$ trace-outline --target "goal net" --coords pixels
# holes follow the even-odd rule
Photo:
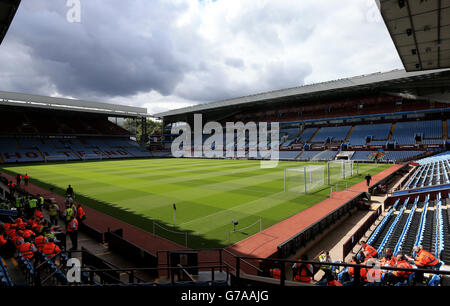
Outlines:
[[[351,160],[337,160],[333,161],[329,161],[327,165],[327,173],[328,185],[332,185],[344,179],[354,176],[354,162]]]
[[[284,192],[290,192],[307,193],[315,189],[324,185],[325,171],[325,165],[309,165],[305,166],[292,168],[286,168],[284,175]]]
[[[81,156],[84,161],[89,160],[102,160],[104,158],[103,155],[104,154],[85,154]]]
[[[47,162],[56,161],[63,161],[67,162],[68,161],[68,157],[66,155],[62,154],[60,155],[50,155],[48,156],[44,155],[44,160],[47,164]]]

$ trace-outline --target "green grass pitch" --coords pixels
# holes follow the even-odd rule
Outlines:
[[[307,195],[291,192],[284,192],[284,168],[300,166],[313,163],[289,162],[281,161],[277,168],[267,169],[260,168],[260,161],[196,159],[140,159],[138,160],[127,160],[65,163],[3,166],[3,171],[11,173],[29,173],[32,183],[48,189],[52,187],[55,193],[63,194],[68,184],[72,185],[75,191],[77,201],[84,205],[91,207],[151,232],[156,228],[156,234],[185,245],[185,235],[165,231],[161,226],[172,231],[188,232],[188,248],[203,248],[222,247],[228,245],[228,232],[233,230],[232,219],[239,221],[237,229],[242,229],[256,222],[261,218],[263,229],[281,221],[329,197],[330,188],[326,185]],[[346,180],[349,186],[362,181],[365,174],[369,172],[373,175],[389,167],[389,165],[359,164],[359,173],[363,174]],[[241,232],[234,233],[230,236],[233,243],[255,234],[259,229],[259,223]],[[175,227],[173,223],[173,203],[176,203]],[[157,220],[158,227],[153,225],[153,220]]]

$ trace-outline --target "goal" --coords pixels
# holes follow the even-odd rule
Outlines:
[[[89,160],[102,160],[104,158],[103,155],[104,154],[85,154],[81,156],[84,161]]]
[[[332,185],[341,180],[355,176],[354,175],[354,162],[351,160],[336,160],[334,161],[329,161],[327,164],[327,181],[328,185]]]
[[[53,161],[62,161],[66,162],[68,161],[68,157],[66,155],[62,154],[60,155],[50,155],[48,156],[44,155],[44,159],[45,163],[47,163]]]
[[[325,171],[325,165],[306,165],[306,166],[291,168],[286,168],[284,172],[284,192],[290,192],[307,193],[315,189],[324,185]]]

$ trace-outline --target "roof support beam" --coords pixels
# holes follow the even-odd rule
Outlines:
[[[442,0],[438,0],[438,20],[437,39],[437,67],[440,68],[441,66],[441,16]]]
[[[416,48],[420,66],[417,68],[422,69],[423,69],[423,67],[420,52],[415,31],[415,29],[413,19],[409,2],[409,0],[406,0],[406,4],[408,12],[410,22],[411,26],[412,33],[415,45]]]

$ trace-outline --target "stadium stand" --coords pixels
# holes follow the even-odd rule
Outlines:
[[[305,143],[309,141],[314,134],[315,134],[318,129],[316,128],[306,128],[301,134],[299,138],[300,138],[301,142]]]
[[[349,145],[354,146],[361,146],[366,144],[368,139],[371,144],[383,144],[387,141],[392,124],[387,123],[385,124],[380,124],[360,125],[356,125],[351,135],[348,140]]]
[[[409,145],[416,144],[416,136],[420,136],[420,139],[442,139],[442,126],[440,120],[434,120],[432,121],[423,121],[401,122],[397,123],[394,131],[393,140],[402,145]]]
[[[335,127],[322,127],[319,131],[313,138],[310,142],[321,142],[342,141],[345,139],[351,128],[351,126],[339,126]]]

